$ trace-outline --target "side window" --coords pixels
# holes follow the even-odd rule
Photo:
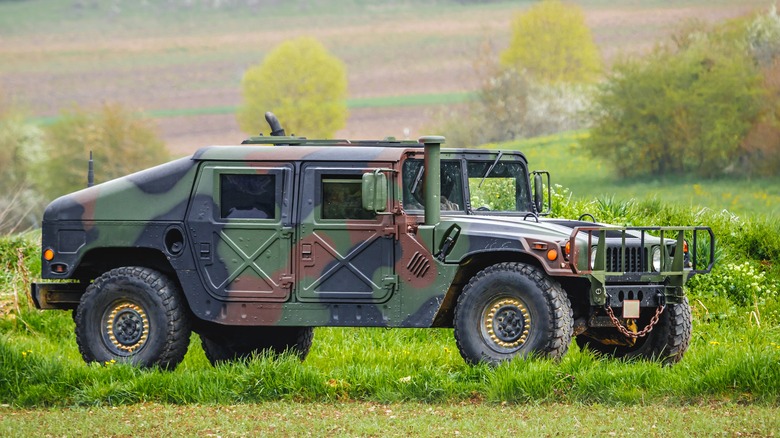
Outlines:
[[[220,209],[222,218],[235,219],[276,219],[276,207],[277,203],[276,194],[276,175],[270,174],[261,175],[257,174],[221,174],[220,179]]]
[[[440,173],[441,211],[460,211],[464,210],[461,165],[459,161],[453,160],[442,160]],[[409,159],[403,165],[403,202],[405,210],[422,210],[424,202],[423,177],[423,160]]]
[[[375,219],[375,214],[362,208],[362,183],[360,175],[324,175],[322,178],[322,202],[321,219],[347,219],[370,220]]]

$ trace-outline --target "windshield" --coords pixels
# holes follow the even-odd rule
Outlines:
[[[526,212],[532,211],[526,169],[520,161],[501,161],[497,162],[485,161],[468,161],[468,184],[471,208],[475,211]]]

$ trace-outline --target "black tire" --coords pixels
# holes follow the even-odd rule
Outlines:
[[[86,290],[75,313],[76,339],[83,358],[86,362],[128,362],[141,367],[151,367],[158,366],[164,369],[174,369],[182,360],[187,350],[191,331],[188,310],[176,284],[162,274],[152,269],[140,267],[120,267],[99,276]]]
[[[634,346],[618,346],[605,344],[587,334],[579,335],[576,340],[581,349],[588,349],[602,355],[619,358],[631,359],[636,358],[660,361],[668,364],[679,362],[689,347],[692,331],[692,322],[691,309],[686,297],[681,304],[670,304],[666,306],[655,327],[644,337],[638,338]],[[605,329],[601,329],[593,334],[600,337],[606,336],[610,337],[621,336],[616,329],[608,329],[610,333],[605,333]],[[649,322],[649,318],[644,319]]]
[[[244,360],[256,355],[267,354],[280,355],[285,352],[289,352],[299,357],[302,362],[308,354],[313,340],[313,327],[289,327],[273,326],[271,327],[227,327],[200,334],[203,349],[209,362],[214,366],[227,362]]]
[[[559,284],[551,279],[542,271],[532,266],[521,263],[501,263],[482,270],[469,281],[459,298],[455,310],[454,322],[456,343],[463,358],[469,363],[474,364],[482,362],[494,365],[519,357],[525,357],[532,354],[555,359],[561,358],[567,351],[572,338],[573,322],[571,305],[567,296]]]

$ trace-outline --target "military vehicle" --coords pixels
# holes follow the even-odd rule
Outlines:
[[[78,347],[86,362],[124,361],[146,367],[173,368],[184,358],[192,330],[200,336],[207,357],[214,365],[269,351],[273,355],[287,350],[305,358],[317,326],[452,328],[461,354],[467,362],[496,364],[529,354],[560,359],[575,337],[578,344],[606,355],[678,361],[687,349],[691,335],[691,314],[683,285],[691,275],[709,272],[714,260],[714,236],[708,227],[623,227],[600,224],[587,213],[577,220],[550,219],[550,173],[528,171],[525,155],[512,150],[442,149],[444,137],[422,137],[418,142],[389,139],[376,141],[316,140],[286,135],[276,119],[268,114],[273,135],[248,138],[242,145],[205,147],[188,157],[78,191],[53,201],[45,211],[42,226],[42,278],[55,281],[33,284],[31,296],[39,309],[73,309]]]

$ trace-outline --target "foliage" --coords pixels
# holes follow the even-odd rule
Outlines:
[[[602,69],[600,53],[585,22],[584,15],[580,7],[574,4],[565,4],[557,0],[545,0],[534,5],[527,11],[518,15],[512,22],[512,36],[509,47],[501,54],[501,64],[519,71],[525,71],[532,80],[553,83],[565,82],[570,83],[592,83],[599,79]]]
[[[761,175],[773,175],[780,167],[780,66],[776,60],[780,50],[780,22],[774,10],[750,19],[737,20],[712,29],[696,23],[690,24],[673,37],[674,45],[659,46],[650,55],[625,59],[616,63],[606,83],[600,89],[591,113],[594,120],[593,136],[584,144],[592,155],[609,160],[621,177],[644,175],[682,175],[688,173],[709,177],[742,172]]]
[[[738,157],[740,142],[760,112],[763,95],[758,74],[746,54],[735,50],[717,49],[705,41],[680,52],[661,47],[642,59],[628,59],[615,65],[609,79],[600,89],[593,112],[594,124],[590,138],[585,141],[585,146],[592,155],[609,160],[621,176],[682,174],[689,172],[708,177],[725,173]]]
[[[39,160],[42,154],[43,135],[40,129],[26,121],[24,114],[17,106],[5,102],[0,94],[0,175],[4,175],[0,182],[0,235],[19,231],[34,226],[38,223],[38,215],[41,203],[40,196],[33,190],[30,179],[30,173],[34,163]]]
[[[263,115],[268,111],[273,112],[280,120],[287,133],[317,138],[333,137],[336,131],[344,127],[348,113],[345,100],[347,87],[346,71],[342,62],[328,52],[324,46],[313,38],[303,37],[282,43],[267,55],[262,64],[249,68],[245,73],[241,83],[243,98],[243,103],[236,116],[243,131],[256,134],[267,128]]]
[[[473,147],[478,145],[539,136],[585,127],[589,123],[584,112],[590,103],[591,86],[582,84],[537,82],[530,79],[525,72],[499,66],[496,62],[492,45],[488,41],[482,45],[474,63],[475,72],[480,80],[480,88],[474,101],[465,109],[454,109],[439,115],[438,126],[431,130],[446,135],[448,147]]]
[[[693,278],[689,286],[703,291],[712,296],[723,296],[740,305],[744,306],[768,299],[776,299],[780,285],[770,280],[764,270],[754,262],[746,261],[740,263],[727,263],[717,266],[710,275],[697,276]]]
[[[106,104],[97,112],[88,112],[78,107],[64,113],[61,118],[47,129],[47,140],[45,156],[41,163],[36,182],[43,194],[49,199],[84,188],[87,181],[87,161],[90,151],[94,153],[95,167],[95,183],[99,183],[159,164],[170,158],[163,142],[159,137],[151,121],[139,117],[117,104]]]

